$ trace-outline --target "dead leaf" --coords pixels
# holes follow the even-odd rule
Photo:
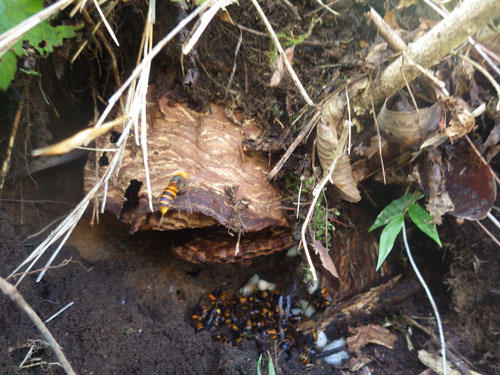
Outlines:
[[[418,0],[400,0],[400,1],[397,6],[397,8],[398,10],[402,10],[418,3]]]
[[[384,346],[390,349],[393,349],[395,341],[397,340],[397,336],[381,326],[371,324],[366,326],[356,327],[348,327],[348,332],[355,335],[350,337],[347,340],[347,344],[350,352],[358,352],[364,347],[368,344],[371,343]]]
[[[223,22],[229,23],[234,25],[234,24],[227,10],[223,10],[220,14],[219,16],[219,20]]]
[[[432,106],[420,108],[416,111],[410,106],[398,94],[387,99],[379,113],[377,119],[382,135],[389,141],[397,143],[403,148],[408,148],[417,149],[426,140],[436,132],[440,123],[444,117],[442,111],[439,101]]]
[[[361,40],[359,43],[360,48],[364,49],[365,48],[369,47],[369,43],[365,42],[367,41]]]
[[[347,366],[351,372],[355,372],[359,370],[374,359],[364,356],[360,357],[362,358],[357,358],[353,357],[349,360]]]
[[[393,29],[397,29],[398,27],[397,17],[394,10],[392,9],[385,14],[384,18],[385,22],[389,24]]]
[[[286,71],[286,68],[283,55],[280,55],[277,60],[274,64],[274,71],[270,83],[270,87],[275,87],[279,85]],[[295,44],[285,50],[285,54],[287,59],[291,63],[293,59]]]
[[[320,259],[324,268],[328,270],[331,274],[333,276],[339,280],[339,276],[336,267],[327,250],[320,241],[316,240],[314,244],[315,249],[319,254],[320,255]]]

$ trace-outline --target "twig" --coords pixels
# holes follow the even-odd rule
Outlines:
[[[479,53],[481,57],[485,59],[493,70],[500,76],[500,70],[497,65],[493,62],[485,52],[485,47],[475,41],[473,37],[469,36],[467,40],[475,49]],[[441,8],[437,5],[431,0],[423,0],[428,5],[442,17],[446,17],[449,13],[445,8]],[[497,105],[497,110],[500,110],[499,105]]]
[[[494,225],[499,229],[500,229],[500,223],[491,213],[490,211],[487,216]]]
[[[485,69],[479,64],[477,62],[462,54],[457,55],[470,64],[477,70],[485,76],[485,77],[491,84],[497,93],[498,98],[498,102],[499,104],[500,102],[500,86],[486,69]],[[497,105],[497,110],[499,110],[498,108],[498,104]]]
[[[404,244],[406,249],[408,258],[416,275],[420,282],[427,295],[435,315],[438,328],[441,346],[441,350],[443,366],[443,374],[447,375],[446,347],[445,339],[442,325],[440,315],[435,302],[431,293],[426,283],[418,269],[418,268],[413,259],[409,245],[407,239],[406,229],[405,224],[403,219],[403,225],[402,227]]]
[[[395,51],[403,53],[403,57],[405,58],[408,65],[416,67],[423,75],[430,79],[441,92],[444,97],[449,97],[449,93],[446,89],[445,83],[437,78],[433,73],[416,62],[404,52],[407,47],[405,43],[383,18],[377,13],[375,9],[372,8],[368,16],[373,22],[381,35]],[[404,75],[404,70],[401,70],[403,80],[406,86],[409,87],[408,81]],[[410,88],[409,90],[418,112],[418,108],[412,94]]]
[[[395,51],[400,52],[406,48],[406,44],[394,31],[390,26],[378,13],[374,8],[370,8],[370,13],[367,13],[367,17],[374,23],[377,29],[380,34],[388,43],[391,48]]]
[[[234,62],[232,71],[229,78],[228,83],[226,87],[226,92],[225,94],[227,98],[229,91],[231,85],[234,78],[235,73],[237,65],[237,58],[242,42],[242,37],[243,33],[240,29],[240,33],[234,55]]]
[[[340,13],[337,12],[330,8],[329,6],[325,4],[320,0],[316,0],[318,4],[319,4],[324,8],[334,15],[338,17],[339,15],[340,17]]]
[[[348,136],[349,128],[347,121],[344,122],[343,130],[333,157],[331,164],[318,185],[313,189],[313,198],[308,212],[301,229],[301,240],[304,247],[304,251],[310,268],[313,280],[316,281],[317,277],[316,271],[310,256],[305,235],[306,230],[309,224],[315,209],[315,207],[321,193],[326,185],[329,181],[338,161],[345,151],[345,148]]]
[[[77,375],[76,374],[71,365],[62,351],[59,345],[48,329],[33,309],[28,304],[16,288],[1,277],[0,278],[0,288],[4,294],[8,296],[13,301],[24,311],[39,330],[50,345],[54,351],[57,357],[67,374]]]
[[[11,157],[15,139],[19,125],[22,112],[24,104],[24,97],[18,104],[18,106],[13,123],[8,145],[5,154],[5,158],[3,162],[2,167],[0,174],[0,199],[2,194],[5,181],[9,167]]]
[[[436,64],[446,55],[463,43],[467,38],[500,13],[500,2],[496,0],[466,0],[461,3],[444,19],[423,36],[406,48],[403,53],[405,58],[401,56],[384,69],[379,78],[379,85],[374,89],[373,94],[375,106],[379,105],[387,97],[401,89],[405,85],[400,73],[404,68],[408,81],[411,81],[419,75],[420,71],[417,66],[427,68]],[[369,103],[370,90],[365,90],[356,101],[361,106],[357,113],[361,113],[364,103]],[[419,65],[412,66],[412,61]]]
[[[317,123],[318,119],[320,116],[320,112],[318,111],[301,131],[275,166],[268,174],[267,179],[270,180],[274,178],[281,169],[290,156],[301,142],[306,135],[310,132]]]
[[[39,231],[26,237],[22,242],[24,243],[30,239],[38,236],[43,233],[49,228],[57,222],[65,217],[65,215],[62,215],[58,217],[45,226]]]
[[[478,220],[476,220],[476,222],[491,239],[500,247],[500,243],[492,233]]]
[[[272,27],[260,6],[257,0],[250,0],[256,9],[265,25],[282,58],[285,65],[291,77],[305,101],[311,106],[316,106],[307,93],[293,69],[289,61],[286,56],[286,54],[281,45]]]
[[[373,98],[373,96],[371,96],[372,116],[373,114],[374,122],[376,127],[378,144],[378,148],[381,165],[383,180],[385,186],[387,183],[386,178],[385,167],[382,152],[382,144],[381,140],[380,129],[377,118]],[[372,90],[372,85],[370,81],[370,90]],[[371,77],[370,80],[371,82]]]

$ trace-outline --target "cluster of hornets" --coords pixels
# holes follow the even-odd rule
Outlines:
[[[255,340],[261,352],[266,352],[270,343],[276,342],[281,350],[287,353],[290,358],[293,349],[298,347],[298,341],[302,343],[302,350],[299,355],[299,360],[306,365],[316,358],[323,355],[323,353],[315,353],[314,344],[317,338],[315,332],[300,338],[296,329],[298,323],[302,320],[302,315],[294,315],[290,313],[291,307],[291,299],[289,295],[285,296],[281,295],[279,290],[255,292],[247,297],[236,293],[231,299],[225,291],[217,290],[207,295],[206,303],[199,303],[195,308],[191,317],[197,332],[204,330],[210,332],[215,340],[226,346],[240,346],[243,339]],[[317,311],[322,311],[330,305],[327,289],[319,289],[313,294],[311,303]]]
[[[255,292],[247,297],[236,293],[231,299],[225,291],[217,290],[207,295],[207,303],[201,303],[197,305],[191,317],[197,332],[205,330],[211,333],[214,339],[226,346],[240,346],[244,338],[256,341],[262,352],[266,351],[270,342],[277,342],[280,349],[290,356],[293,349],[298,347],[299,336],[296,329],[303,316],[290,314],[291,306],[291,300],[290,295],[282,296],[279,290],[270,291],[266,290]],[[160,211],[161,215],[158,226],[160,226],[164,216],[183,187],[188,177],[186,172],[178,172],[172,178],[168,185],[163,191],[160,198]],[[314,348],[317,338],[316,331],[301,338],[302,350],[299,355],[299,360],[306,365],[317,358],[326,356],[332,353],[326,352],[317,353]],[[315,290],[310,304],[318,311],[323,311],[331,304],[326,288]]]

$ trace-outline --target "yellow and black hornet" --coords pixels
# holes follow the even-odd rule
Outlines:
[[[161,224],[164,216],[172,204],[177,195],[183,187],[188,177],[187,173],[180,171],[175,174],[168,185],[163,191],[160,198],[160,209],[161,215],[160,219],[158,223],[158,228]]]

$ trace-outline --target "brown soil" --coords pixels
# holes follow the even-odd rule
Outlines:
[[[40,283],[34,283],[36,275],[29,275],[18,289],[44,321],[70,301],[75,304],[47,325],[78,374],[255,374],[261,347],[253,340],[243,340],[241,347],[226,347],[215,341],[207,331],[196,333],[189,315],[201,298],[217,288],[234,291],[242,287],[252,274],[257,273],[294,298],[302,297],[304,264],[300,258],[290,259],[283,253],[255,259],[252,264],[192,264],[174,257],[169,249],[177,242],[197,233],[139,232],[133,235],[113,217],[104,214],[99,225],[90,226],[90,212],[80,222],[54,263],[59,264],[65,259],[72,259],[67,265],[48,271]],[[182,89],[178,45],[174,43],[154,62],[152,79],[161,95],[167,95],[173,101],[187,101],[192,108],[206,109],[213,100],[258,119],[266,131],[265,143],[254,146],[257,150],[269,152],[269,161],[274,162],[293,140],[310,113],[298,125],[290,126],[305,104],[288,77],[276,88],[268,87],[271,75],[268,38],[245,33],[231,90],[225,90],[234,62],[234,52],[240,33],[238,29],[216,18],[200,41],[195,59],[199,75],[198,82],[187,91]],[[472,221],[459,225],[453,217],[446,217],[440,231],[444,251],[410,227],[409,234],[416,259],[430,285],[442,314],[448,342],[471,363],[471,367],[486,374],[500,374],[499,329],[498,311],[500,307],[499,288],[500,251]],[[25,242],[20,241],[70,210],[83,196],[83,175],[84,159],[26,177],[11,179],[3,191],[0,217],[0,274],[5,277],[26,258],[48,232]],[[322,16],[322,23],[315,26],[311,38],[296,46],[293,65],[313,100],[318,101],[337,88],[345,78],[360,76],[368,48],[359,45],[376,43],[374,30],[366,26],[364,15],[371,5],[382,11],[382,2],[367,4],[340,2],[337,8],[344,15],[337,19],[324,10],[313,13]],[[27,143],[44,138],[39,133],[48,128],[59,140],[86,126],[94,111],[86,77],[104,98],[113,92],[112,73],[100,68],[110,66],[107,56],[97,63],[93,53],[84,54],[62,82],[57,81],[48,61],[42,66],[45,87],[60,117],[44,101],[36,84],[31,83],[30,99],[34,109],[26,123],[31,123],[34,130],[27,126],[20,131],[11,169],[12,177],[23,169]],[[386,307],[367,319],[350,322],[352,326],[383,324],[398,337],[393,350],[370,343],[357,357],[371,359],[357,374],[420,374],[427,368],[418,361],[416,351],[424,348],[437,353],[437,341],[409,323],[404,317],[412,317],[435,332],[428,301],[421,291],[399,305]],[[6,296],[0,296],[0,374],[62,374],[51,348],[42,348],[34,354],[44,363],[27,369],[17,368],[28,351],[28,342],[42,337],[25,315]],[[136,52],[144,10],[137,6],[125,5],[119,9],[121,49],[117,53],[123,73],[131,71]],[[307,367],[298,360],[299,350],[293,350],[290,355],[274,347],[269,347],[279,374],[348,374],[348,367],[336,368],[318,360]],[[260,1],[274,28],[296,38],[306,34],[311,22],[310,16],[298,22],[281,1]],[[371,222],[380,209],[402,193],[399,186],[383,186],[368,179],[362,186],[378,203],[377,209],[364,199],[359,205]],[[285,166],[282,175],[310,173],[312,142],[311,136],[306,144],[299,147]],[[240,6],[230,6],[230,14],[237,23],[260,31],[264,30],[250,2],[241,2]],[[159,38],[176,24],[176,12],[164,2],[159,6],[157,34]],[[412,277],[399,243],[388,259],[394,272]],[[11,92],[1,98],[10,125],[17,96]],[[347,328],[334,323],[327,330],[330,339],[349,336]],[[300,15],[312,12],[318,8],[316,1],[305,1],[297,5]],[[399,19],[409,29],[416,28],[410,12]],[[484,137],[491,124],[487,123],[477,134]],[[9,126],[1,129],[3,140],[8,138]],[[282,177],[276,183],[284,192],[285,183]],[[350,208],[347,204],[336,205],[341,212]],[[51,254],[46,254],[37,265],[43,265]]]

